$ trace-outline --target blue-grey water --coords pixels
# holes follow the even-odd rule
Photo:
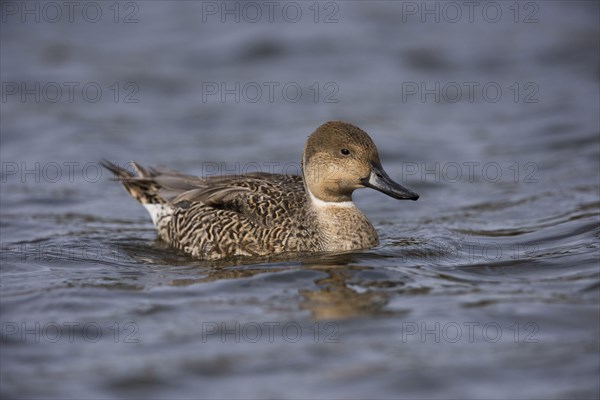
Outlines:
[[[600,394],[600,252],[599,6],[596,1],[464,2],[381,2],[361,1],[264,3],[179,1],[87,2],[4,2],[0,3],[1,149],[0,387],[2,398],[496,398],[598,398]],[[379,230],[380,246],[346,255],[287,260],[209,263],[189,258],[158,242],[148,214],[98,167],[101,157],[123,165],[130,160],[201,174],[265,171],[296,173],[305,138],[320,124],[333,118],[353,122],[373,136],[388,174],[422,195],[418,202],[400,202],[368,189],[355,193],[355,201]]]

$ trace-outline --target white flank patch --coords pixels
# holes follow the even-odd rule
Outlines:
[[[311,200],[312,204],[316,206],[318,208],[326,208],[330,207],[341,208],[351,208],[355,207],[354,203],[352,201],[334,202],[329,202],[321,200],[314,196],[311,191],[307,188],[307,191]]]
[[[147,210],[150,215],[154,225],[157,225],[157,223],[160,217],[167,213],[168,209],[168,208],[161,204],[151,204],[147,203],[149,204],[143,204],[143,205]]]

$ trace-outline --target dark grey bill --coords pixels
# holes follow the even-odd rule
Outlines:
[[[383,169],[381,165],[374,165],[373,163],[370,176],[362,181],[363,185],[379,191],[393,198],[401,200],[409,199],[410,200],[416,200],[420,197],[418,194],[393,181],[386,173]]]

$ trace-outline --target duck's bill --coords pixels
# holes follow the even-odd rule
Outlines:
[[[401,200],[416,200],[420,197],[418,194],[393,181],[386,173],[380,165],[373,165],[371,171],[369,178],[363,180],[363,185],[379,191],[393,198]]]

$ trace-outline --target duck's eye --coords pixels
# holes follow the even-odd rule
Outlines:
[[[343,147],[340,151],[341,154],[345,156],[349,155],[350,153],[350,151],[348,149],[344,148]]]

